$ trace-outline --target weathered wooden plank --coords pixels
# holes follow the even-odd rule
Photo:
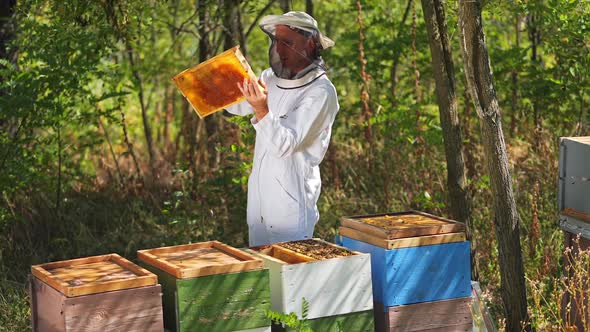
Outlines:
[[[119,265],[132,272],[139,276],[148,276],[153,277],[153,276],[150,272],[138,265],[126,259],[115,253],[114,253],[112,254],[111,255],[111,260]],[[157,283],[157,279],[155,282]]]
[[[241,260],[251,260],[255,259],[255,257],[242,251],[238,249],[225,244],[218,241],[212,241],[213,245],[213,247],[221,250],[226,253],[235,257]]]
[[[403,238],[392,240],[381,238],[350,228],[341,226],[339,229],[339,233],[344,236],[361,241],[365,242],[387,249],[391,249],[413,247],[428,245],[457,242],[461,242],[466,240],[464,233],[453,233],[423,236],[407,238]]]
[[[106,261],[110,260],[112,254],[105,254],[107,255],[102,255],[86,257],[79,258],[60,261],[50,262],[37,265],[33,266],[42,266],[44,270],[48,270],[63,267],[87,264],[99,262]]]
[[[137,287],[143,287],[157,284],[156,276],[130,262],[117,254],[104,255],[36,265],[31,266],[32,274],[41,280],[70,298],[71,297]]]
[[[181,274],[181,278],[191,278],[211,275],[233,273],[240,272],[244,272],[261,269],[264,264],[260,261],[256,261],[246,261],[229,265],[225,265],[204,267],[197,269],[186,270],[182,270]]]
[[[31,277],[31,286],[34,296],[31,303],[32,311],[33,331],[58,331],[62,332],[93,331],[109,332],[114,331],[139,332],[141,331],[158,332],[163,330],[161,294],[161,287],[157,285],[80,296],[68,298],[36,277]]]
[[[472,327],[471,305],[472,299],[468,297],[457,299],[436,301],[390,307],[384,307],[380,302],[375,302],[375,309],[376,320],[381,320],[377,325],[384,327],[385,331],[434,331],[438,330],[443,331],[471,331]]]
[[[370,254],[373,291],[374,299],[388,307],[416,303],[464,297],[469,297],[471,292],[470,277],[470,254],[469,241],[389,250],[364,242],[342,236],[342,240],[344,247]]]
[[[66,330],[70,332],[84,331],[111,332],[119,331],[132,332],[161,332],[163,328],[163,321],[161,295],[161,289],[159,285],[115,291],[104,293],[81,296],[67,299],[65,308]]]
[[[341,218],[341,225],[350,228],[378,237],[391,240],[400,238],[452,233],[464,232],[465,228],[464,224],[449,219],[443,218],[417,211],[406,211],[393,213],[344,217]],[[362,220],[373,221],[373,225]]]
[[[65,317],[64,313],[65,301],[65,296],[53,288],[34,276],[31,276],[31,292],[33,296],[31,299],[31,312],[33,324],[33,332],[61,332],[65,331]]]
[[[156,267],[161,270],[177,278],[181,278],[179,267],[165,260],[161,260],[155,255],[151,253],[147,250],[139,250],[137,253],[138,259],[142,262],[146,264],[143,265],[147,267],[147,263],[150,266]]]
[[[143,250],[138,251],[138,258],[143,261],[174,276],[179,279],[197,277],[218,274],[241,272],[261,269],[263,265],[262,261],[248,254],[216,241],[208,241],[199,243]]]

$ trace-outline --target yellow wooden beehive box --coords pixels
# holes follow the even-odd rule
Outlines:
[[[251,69],[250,65],[240,51],[238,45],[191,68],[185,70],[173,77],[172,79],[199,116],[201,118],[207,116],[225,108],[226,107],[244,100],[244,96],[240,91],[238,87],[246,78],[256,81],[257,79]]]

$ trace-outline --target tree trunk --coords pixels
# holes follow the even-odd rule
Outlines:
[[[459,0],[459,28],[465,75],[472,101],[479,118],[488,173],[490,177],[493,196],[493,203],[495,230],[498,246],[501,283],[501,291],[506,319],[506,331],[531,331],[530,320],[527,312],[526,291],[519,233],[519,217],[517,212],[511,180],[505,143],[501,123],[500,111],[493,82],[492,72],[483,29],[481,13],[481,5],[479,0]]]
[[[393,58],[393,64],[390,71],[391,89],[391,98],[392,106],[396,107],[397,101],[396,95],[397,79],[397,70],[399,65],[401,53],[402,52],[395,48]],[[412,6],[412,0],[408,0],[402,19],[400,22],[398,30],[396,36],[396,40],[399,40],[401,35],[401,31],[403,31],[405,23],[409,14],[410,10]]]
[[[138,88],[138,97],[140,104],[142,120],[147,147],[150,163],[150,167],[152,172],[152,176],[156,177],[155,176],[155,168],[154,164],[155,160],[155,153],[152,132],[149,122],[147,112],[147,108],[145,100],[144,88],[142,79],[138,69],[138,64],[135,63],[134,50],[129,40],[129,36],[125,37],[128,59],[130,63],[132,74],[135,80],[136,87]]]
[[[527,21],[529,32],[529,38],[531,45],[531,61],[534,67],[540,65],[541,59],[538,53],[538,47],[540,43],[541,39],[540,32],[538,28],[538,17],[536,13],[531,13],[528,17]],[[533,115],[533,119],[535,128],[537,131],[540,127],[539,100],[536,93],[535,93],[532,99]]]
[[[289,0],[279,0],[280,6],[283,13],[286,13],[290,11],[291,9],[291,1]]]
[[[429,38],[436,92],[443,135],[447,165],[447,189],[449,193],[450,208],[452,217],[457,220],[466,224],[467,228],[467,237],[471,241],[472,275],[473,280],[478,280],[478,270],[475,258],[475,242],[472,236],[471,213],[471,198],[467,187],[465,161],[464,161],[462,137],[458,114],[458,99],[456,95],[456,86],[454,76],[454,66],[447,28],[444,6],[442,0],[421,0]]]
[[[14,10],[16,6],[16,0],[5,0],[0,2],[0,59],[5,59],[10,62],[14,62],[13,59],[14,52],[9,52],[7,47],[10,42],[14,37],[14,27],[13,20]]]
[[[313,0],[306,0],[306,13],[313,17],[314,7]]]
[[[207,126],[214,125],[215,119],[215,114],[204,119],[198,119],[194,116],[190,117],[188,136],[186,141],[189,145],[189,157],[191,170],[193,174],[193,192],[195,192],[198,184],[197,175],[199,172],[199,160],[203,161],[201,164],[203,171],[201,174],[205,174],[208,166],[206,149],[204,150],[198,147],[206,146],[208,139],[208,133],[214,131],[214,128],[204,131],[198,129],[202,125],[201,121],[204,121]],[[211,45],[209,41],[209,18],[207,4],[207,0],[198,0],[197,5],[199,24],[198,32],[200,37],[198,50],[199,62],[203,62],[209,58],[210,54]],[[204,155],[198,156],[202,153]]]
[[[265,7],[258,12],[256,16],[252,21],[252,22],[244,34],[244,44],[250,34],[254,29],[258,27],[258,24],[260,20],[276,1],[277,0],[269,0]]]
[[[239,0],[223,0],[224,10],[224,25],[229,25],[224,27],[224,49],[226,50],[238,44],[241,46],[241,52],[245,54],[246,48],[243,38],[239,4]]]
[[[361,89],[361,98],[363,113],[363,120],[365,123],[365,138],[369,145],[369,151],[372,151],[372,127],[370,123],[370,120],[372,116],[372,111],[370,105],[370,96],[369,91],[371,76],[366,71],[366,66],[367,62],[364,51],[364,39],[362,17],[362,6],[360,1],[357,1],[357,21],[359,28],[359,46],[360,74],[362,82]]]
[[[8,49],[8,45],[15,36],[13,19],[14,11],[16,4],[16,0],[0,1],[0,60],[6,60],[11,63],[16,63],[15,53],[14,50],[10,51]],[[0,130],[12,133],[16,132],[15,127],[17,126],[10,125],[12,121],[0,118]],[[0,90],[0,98],[7,92]],[[0,83],[5,79],[0,76]],[[0,69],[4,66],[0,65]]]
[[[510,132],[510,136],[514,138],[516,134],[516,125],[518,121],[518,115],[517,117],[518,107],[517,105],[518,101],[518,73],[516,67],[511,73],[511,115]],[[520,29],[520,16],[517,12],[515,19],[515,47],[519,49],[520,47],[521,32]]]

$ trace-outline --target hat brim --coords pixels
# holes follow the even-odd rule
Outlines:
[[[323,49],[329,48],[335,45],[334,41],[321,33],[317,28],[308,22],[297,17],[291,17],[283,15],[268,15],[261,19],[259,26],[264,31],[269,34],[274,36],[276,29],[276,25],[285,25],[299,28],[300,29],[308,31],[314,30],[318,32],[318,36],[319,42]]]

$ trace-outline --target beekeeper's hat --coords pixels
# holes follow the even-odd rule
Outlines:
[[[276,25],[285,25],[293,28],[297,28],[312,33],[317,32],[318,36],[318,40],[323,50],[331,47],[335,44],[334,41],[322,34],[318,28],[317,21],[307,13],[298,11],[291,11],[282,15],[269,15],[262,18],[259,25],[261,29],[271,36],[275,36]]]

